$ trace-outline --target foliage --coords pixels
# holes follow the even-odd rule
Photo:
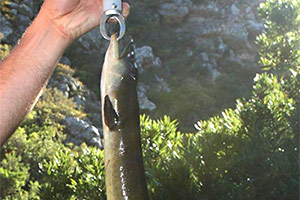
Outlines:
[[[199,132],[195,134],[183,134],[177,131],[177,122],[165,117],[160,120],[154,121],[144,116],[141,117],[142,140],[148,185],[148,190],[152,199],[283,199],[296,199],[300,196],[298,192],[299,184],[299,161],[297,157],[299,150],[298,144],[299,138],[298,113],[296,108],[299,102],[290,95],[290,87],[285,87],[289,82],[279,82],[274,75],[263,74],[256,76],[252,97],[248,100],[237,100],[236,108],[225,110],[221,116],[214,117],[206,121],[199,121],[196,126]],[[299,74],[295,74],[289,78],[293,82],[299,78]],[[294,89],[300,89],[299,85]]]
[[[40,121],[40,123],[46,123],[49,121],[50,124],[54,119],[57,120],[61,120],[66,116],[83,117],[87,115],[80,110],[76,109],[76,105],[73,100],[72,98],[69,98],[65,96],[62,92],[55,88],[53,89],[47,89],[43,91],[43,94],[39,102],[35,106],[37,111],[34,120]]]
[[[1,163],[0,171],[0,175],[1,181],[5,181],[7,183],[5,184],[1,184],[1,198],[5,198],[4,197],[8,198],[13,194],[18,194],[20,191],[21,187],[25,185],[25,182],[28,176],[28,170],[29,170],[28,166],[25,166],[24,163],[20,163],[21,159],[21,157],[20,156],[16,156],[15,152],[11,152],[13,153],[7,153]]]
[[[299,50],[300,42],[300,2],[296,0],[269,0],[260,5],[259,12],[261,16],[265,21],[265,32],[257,37],[257,43],[260,48],[259,55],[260,53],[260,63],[265,70],[273,71],[282,76],[288,71],[291,66],[293,66],[300,70],[300,48]]]
[[[76,71],[69,66],[61,63],[58,63],[56,68],[55,69],[54,74],[57,75],[64,75],[73,76],[75,72]]]
[[[0,44],[0,61],[2,61],[9,53],[11,49],[11,47],[9,45],[5,44]],[[1,37],[0,35],[0,39],[1,41]]]
[[[186,83],[181,85],[175,90],[171,90],[170,92],[166,91],[162,91],[155,93],[151,94],[152,100],[157,103],[157,109],[159,109],[161,113],[167,113],[171,116],[177,116],[178,121],[180,122],[179,126],[181,131],[187,131],[192,128],[184,128],[188,125],[192,127],[197,120],[199,115],[203,118],[207,118],[209,117],[208,113],[215,113],[215,99],[211,97],[211,92],[207,90],[207,88],[198,85],[191,79],[185,82]],[[165,103],[170,101],[171,98],[173,103],[165,107]],[[187,103],[181,103],[183,102],[189,102]],[[195,112],[191,112],[192,109]],[[194,113],[198,111],[198,113]]]
[[[16,16],[15,15],[11,10],[11,5],[12,1],[10,0],[4,0],[0,2],[0,11],[7,19],[11,20],[15,19]]]
[[[44,176],[41,182],[43,183],[41,187],[40,196],[44,199],[105,199],[104,162],[103,151],[99,150],[94,147],[89,147],[83,144],[81,147],[74,150],[67,148],[57,151],[49,161],[44,161],[40,168]]]
[[[183,144],[183,134],[177,131],[177,121],[170,121],[170,118],[166,116],[162,119],[155,121],[151,120],[145,116],[141,116],[141,124],[142,144],[145,167],[149,192],[151,199],[193,199],[197,193],[192,194],[190,190],[191,185],[189,177],[189,170],[183,160],[183,153],[184,149]]]
[[[299,84],[292,87],[286,87],[286,84],[297,83],[300,74],[295,73],[289,77],[289,81],[278,81],[276,76],[266,74],[256,75],[252,97],[248,100],[243,99],[237,101],[235,109],[229,109],[224,111],[221,116],[214,117],[206,121],[199,121],[197,125],[198,133],[185,134],[178,131],[178,121],[171,121],[169,117],[165,117],[159,120],[152,120],[145,116],[141,116],[141,128],[143,153],[149,194],[152,199],[282,199],[297,199],[299,184],[299,161],[297,157],[299,150],[298,144],[299,138],[298,109],[299,101],[289,89],[300,89]],[[1,181],[0,186],[7,191],[2,198],[18,199],[21,194],[31,194],[32,198],[26,199],[93,199],[97,198],[105,199],[105,190],[103,152],[98,149],[84,145],[74,148],[69,144],[63,144],[63,127],[55,123],[37,128],[35,124],[30,126],[25,122],[3,148],[0,168]],[[33,119],[34,114],[30,114],[26,121]]]
[[[75,109],[74,102],[64,98],[60,92],[56,91],[45,90],[42,97],[32,112],[28,114],[27,118],[14,134],[1,149],[0,176],[0,180],[1,198],[6,199],[93,199],[100,197],[105,200],[104,177],[104,171],[103,152],[93,147],[89,147],[84,144],[79,148],[73,148],[71,144],[66,144],[63,142],[65,138],[64,127],[59,123],[66,115],[71,116],[82,116],[81,111]],[[56,100],[56,104],[52,103]]]
[[[197,165],[192,169],[195,169],[197,181],[201,182],[203,193],[213,199],[297,199],[299,184],[298,180],[299,174],[299,161],[296,159],[299,152],[298,146],[299,136],[299,128],[292,128],[297,121],[293,118],[297,113],[295,100],[289,97],[283,86],[279,84],[276,77],[272,75],[262,74],[264,75],[257,75],[252,98],[249,100],[237,100],[236,110],[226,110],[222,113],[222,117],[216,117],[206,121],[201,121],[196,124],[200,134],[191,137],[189,141],[194,146],[200,146],[203,148],[198,150],[198,159],[193,162]],[[190,156],[196,158],[197,153]],[[210,191],[215,191],[215,194],[211,194]],[[219,194],[223,196],[214,196]],[[298,77],[291,77],[295,79]]]

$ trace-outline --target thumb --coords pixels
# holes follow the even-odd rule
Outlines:
[[[128,3],[127,2],[123,2],[122,4],[123,10],[122,9],[122,14],[125,18],[126,19],[129,15],[130,11],[130,7]]]

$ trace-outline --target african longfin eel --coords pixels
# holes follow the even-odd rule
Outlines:
[[[112,35],[108,49],[105,56],[104,64],[102,69],[101,84],[102,118],[103,122],[104,140],[105,177],[107,196],[107,200],[147,200],[148,196],[142,157],[140,131],[139,111],[137,95],[137,90],[138,72],[134,62],[134,53],[132,44],[128,45],[120,55],[119,52],[119,44],[116,38],[116,35]]]

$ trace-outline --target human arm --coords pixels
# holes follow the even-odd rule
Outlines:
[[[39,13],[22,38],[19,43],[12,52],[0,65],[0,147],[4,142],[14,131],[22,121],[33,106],[39,95],[53,71],[57,63],[65,50],[73,41],[99,24],[102,11],[102,0],[45,0],[45,1]],[[123,6],[123,15],[127,16],[129,13],[129,6],[125,3]]]

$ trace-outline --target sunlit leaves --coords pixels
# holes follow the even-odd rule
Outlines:
[[[278,1],[273,0],[269,0],[260,5],[259,13],[265,22],[265,32],[257,37],[257,42],[259,49],[260,58],[259,62],[262,66],[264,70],[271,71],[275,72],[281,76],[285,74],[290,68],[300,70],[299,66],[300,64],[300,48],[299,50],[300,42],[300,2],[296,0],[282,0]]]
[[[218,117],[211,118],[210,120],[198,122],[196,126],[199,132],[189,138],[189,144],[195,149],[190,152],[190,156],[194,159],[191,166],[193,174],[193,180],[202,183],[201,189],[203,193],[207,193],[215,199],[234,199],[273,198],[297,198],[299,184],[293,180],[299,176],[299,162],[293,160],[296,155],[299,137],[299,129],[298,122],[296,109],[298,99],[293,99],[290,90],[300,90],[299,85],[294,88],[287,87],[297,79],[297,74],[295,71],[290,79],[278,81],[276,76],[267,74],[257,75],[255,79],[253,94],[249,100],[237,100],[237,102],[235,110],[226,110]],[[217,193],[224,194],[221,198],[217,195],[210,193],[212,186]],[[288,174],[284,175],[286,170],[289,170]],[[278,178],[276,174],[282,174]],[[286,188],[289,192],[283,192]]]
[[[4,58],[7,57],[11,50],[11,46],[10,46],[6,44],[0,44],[0,64]],[[1,34],[0,36],[0,42],[1,40]]]

